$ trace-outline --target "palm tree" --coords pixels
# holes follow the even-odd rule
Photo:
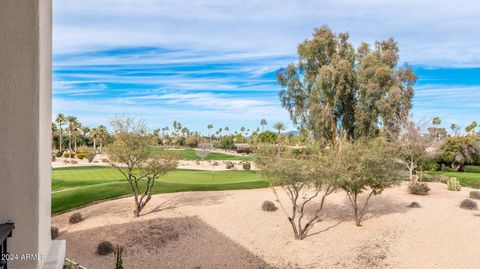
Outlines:
[[[76,127],[78,121],[76,117],[72,116],[67,116],[66,119],[66,121],[68,125],[69,144],[69,156],[71,159],[72,145],[72,136]]]
[[[211,136],[211,129],[213,129],[213,125],[211,124],[210,123],[207,127],[209,131],[209,136]]]
[[[95,156],[97,152],[96,151],[96,142],[98,134],[98,129],[96,128],[92,128],[90,131],[90,136],[92,137],[93,143],[94,154]]]
[[[263,118],[260,122],[260,124],[262,127],[262,133],[264,130],[264,126],[266,126],[268,124],[266,119]]]
[[[51,127],[52,143],[52,151],[56,150],[55,149],[55,144],[53,142],[54,138],[54,134],[56,133],[58,129],[56,124],[53,122],[51,123]]]
[[[105,138],[107,137],[108,133],[108,132],[105,126],[103,125],[99,125],[97,128],[97,133],[98,137],[100,140],[100,153],[102,153],[103,149],[103,143]]]
[[[62,142],[63,144],[62,137],[62,132],[63,134],[62,126],[66,123],[66,119],[64,114],[60,113],[61,114],[58,114],[55,120],[58,126],[59,138],[59,151],[62,152],[62,146],[63,148]]]
[[[228,131],[230,130],[228,126],[224,128],[225,133],[226,132],[230,132]]]
[[[82,142],[85,145],[87,145],[87,138],[90,134],[91,130],[89,127],[85,126],[81,128],[82,134],[84,138]]]
[[[281,131],[285,129],[285,125],[281,122],[276,122],[272,127],[277,130],[279,136],[281,133]]]

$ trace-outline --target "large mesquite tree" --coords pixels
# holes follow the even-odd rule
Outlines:
[[[361,137],[374,137],[378,135],[383,127],[388,129],[389,133],[394,133],[402,121],[407,118],[412,104],[413,86],[416,81],[416,76],[408,65],[398,69],[399,49],[397,43],[392,39],[376,42],[374,48],[363,42],[356,50],[350,42],[348,33],[335,34],[327,26],[315,29],[312,39],[303,41],[298,47],[299,60],[297,64],[291,64],[278,73],[278,81],[282,88],[280,95],[282,106],[288,110],[294,123],[310,131],[314,138],[334,142],[339,138],[353,139]]]

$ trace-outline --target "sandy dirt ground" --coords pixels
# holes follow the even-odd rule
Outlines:
[[[229,169],[226,168],[226,161],[194,161],[180,160],[179,162],[178,169],[183,169],[216,171],[235,170],[243,170],[242,161],[238,161],[234,160],[230,161],[235,165],[233,168]],[[89,163],[87,159],[80,160],[75,158],[73,159],[61,157],[56,158],[55,162],[51,162],[52,168],[70,167],[87,166],[109,166],[108,162],[102,161],[107,157],[102,155],[97,155],[92,163]],[[257,170],[256,166],[254,162],[250,162],[251,166],[251,170]]]
[[[131,197],[97,204],[78,210],[86,218],[82,222],[68,225],[68,218],[74,211],[53,217],[53,225],[60,227],[60,239],[67,239],[67,256],[90,268],[112,268],[114,260],[113,255],[99,256],[95,254],[96,245],[105,239],[126,246],[125,268],[327,268],[459,268],[466,269],[480,267],[480,212],[460,209],[458,204],[468,196],[469,189],[465,188],[458,192],[449,192],[443,183],[429,183],[432,189],[427,197],[407,194],[405,185],[386,190],[382,195],[372,198],[366,218],[361,227],[355,227],[347,198],[343,192],[337,192],[328,197],[325,212],[304,241],[296,241],[283,211],[267,212],[260,210],[261,203],[265,200],[275,201],[275,197],[270,189],[165,194],[154,196],[140,218],[133,218],[133,201]],[[406,207],[413,201],[420,202],[421,208]]]

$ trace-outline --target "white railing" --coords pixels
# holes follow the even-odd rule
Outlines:
[[[88,269],[88,268],[79,264],[74,261],[71,260],[67,258],[65,258],[65,262],[64,264],[66,269]]]

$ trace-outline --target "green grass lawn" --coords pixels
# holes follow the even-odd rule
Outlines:
[[[243,160],[248,161],[252,161],[254,157],[250,156],[240,156],[229,154],[224,153],[210,152],[205,159],[206,160],[236,160],[241,161]],[[181,161],[182,160],[201,160],[201,159],[197,154],[195,149],[189,148],[184,148],[186,149],[176,150],[179,152]],[[154,147],[153,151],[158,151],[159,149]]]
[[[475,173],[455,172],[428,172],[429,174],[434,175],[445,175],[449,177],[456,177],[460,182],[462,186],[474,188],[478,188],[477,181],[480,181],[480,173]]]
[[[100,201],[131,195],[131,191],[129,185],[119,171],[109,167],[93,167],[56,168],[52,170],[52,213],[57,214]],[[163,193],[187,191],[225,190],[258,188],[268,186],[267,182],[256,172],[252,171],[216,171],[213,175],[211,171],[187,170],[179,170],[174,171],[157,181],[153,190],[155,194]]]

